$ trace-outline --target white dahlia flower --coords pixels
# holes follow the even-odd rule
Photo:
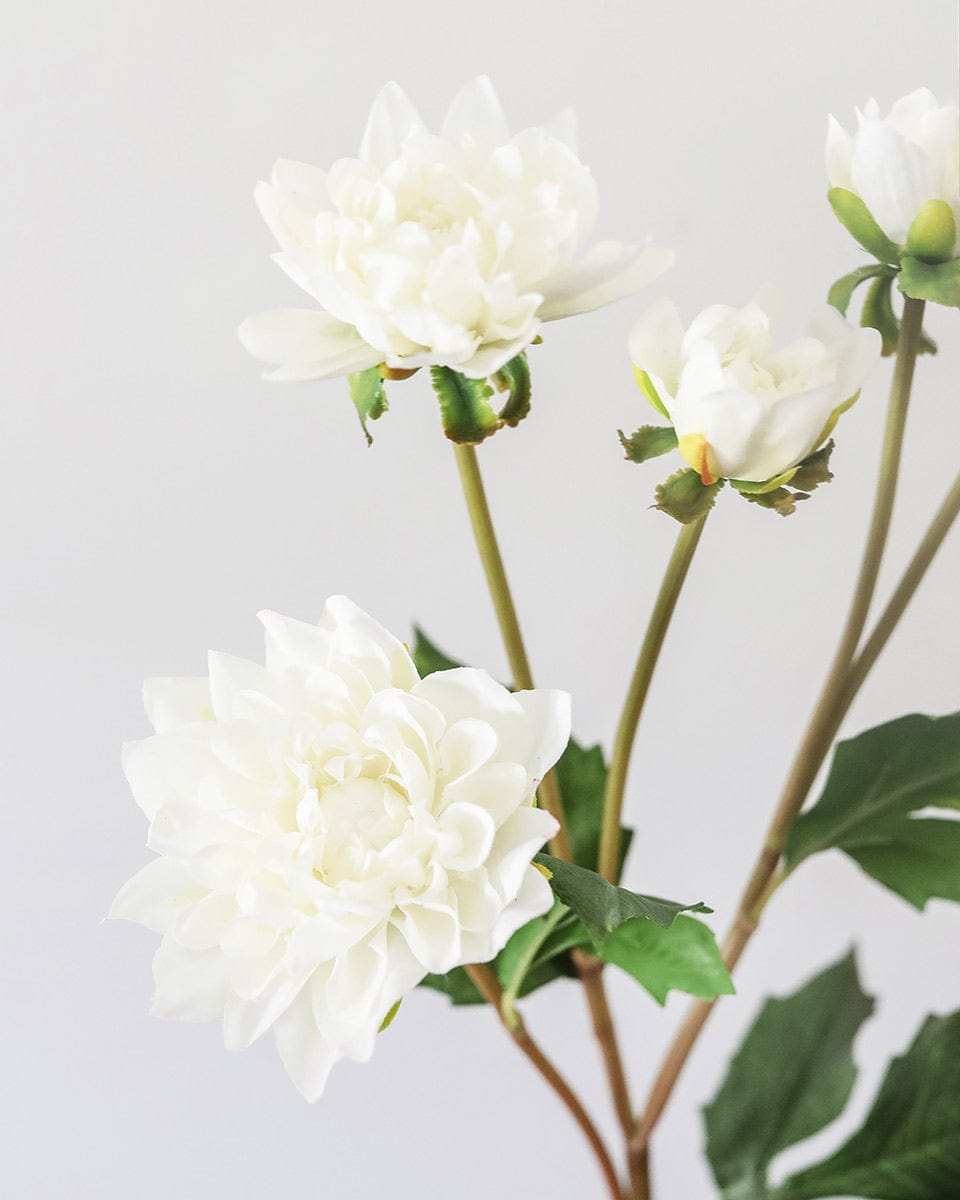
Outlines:
[[[909,244],[911,231],[921,246],[936,233],[937,257],[948,258],[956,251],[956,230],[960,220],[960,111],[956,105],[940,106],[930,89],[921,88],[898,100],[885,118],[872,98],[857,115],[858,129],[851,135],[831,115],[828,125],[826,164],[831,186],[858,195],[883,233],[898,246]]]
[[[865,378],[879,357],[881,340],[876,330],[852,327],[834,307],[825,306],[809,324],[808,334],[779,349],[771,349],[771,332],[776,293],[765,289],[741,309],[716,304],[704,310],[685,331],[676,307],[668,301],[658,302],[639,319],[630,334],[629,349],[643,393],[674,425],[681,453],[708,484],[721,477],[763,483],[791,470],[826,440],[838,416],[856,397]]]
[[[246,320],[239,329],[242,342],[253,355],[277,366],[269,378],[287,380],[316,379],[352,373],[383,364],[399,371],[440,364],[477,379],[491,375],[536,339],[543,322],[591,310],[636,292],[672,264],[672,253],[649,245],[627,246],[608,241],[582,249],[596,221],[598,202],[593,176],[576,155],[572,114],[565,112],[551,124],[510,134],[491,82],[483,76],[465,87],[452,103],[438,135],[430,133],[401,87],[390,82],[375,100],[357,158],[338,159],[328,171],[284,159],[274,165],[271,182],[257,185],[257,205],[281,247],[275,261],[320,307],[274,310]]]
[[[340,1057],[367,1060],[390,1009],[427,974],[494,957],[517,928],[551,908],[551,887],[530,861],[557,825],[533,800],[538,782],[561,754],[570,733],[569,695],[545,689],[511,694],[479,669],[441,671],[421,680],[405,647],[347,599],[329,599],[317,627],[265,612],[266,666],[214,653],[207,679],[156,679],[145,684],[145,704],[156,735],[125,746],[124,768],[137,801],[151,822],[147,845],[159,855],[120,890],[110,915],[141,923],[163,935],[154,963],[156,1016],[188,1020],[221,1019],[227,1048],[245,1048],[272,1026],[286,1070],[308,1100],[320,1096],[331,1067]]]

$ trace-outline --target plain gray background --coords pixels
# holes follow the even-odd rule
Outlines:
[[[2,848],[4,1021],[2,1197],[362,1197],[598,1196],[597,1176],[573,1126],[484,1011],[454,1012],[435,994],[415,993],[367,1067],[340,1066],[321,1104],[306,1106],[284,1075],[269,1037],[241,1057],[223,1051],[218,1029],[149,1020],[153,934],[101,921],[118,886],[146,860],[144,823],[119,772],[120,741],[146,733],[138,692],[144,675],[203,672],[207,648],[260,655],[259,607],[313,619],[327,594],[344,591],[401,634],[417,619],[450,651],[503,675],[505,666],[446,445],[425,378],[400,385],[368,451],[343,383],[267,385],[234,336],[242,316],[302,297],[267,259],[274,246],[252,203],[252,186],[281,154],[324,164],[356,150],[370,99],[389,77],[407,86],[432,121],[468,77],[489,71],[516,129],[571,103],[580,113],[581,151],[600,183],[602,234],[627,240],[649,234],[678,251],[677,267],[641,298],[550,328],[533,357],[534,414],[481,453],[538,681],[572,690],[579,738],[609,741],[640,633],[676,528],[647,504],[665,468],[622,463],[614,431],[649,419],[624,355],[631,320],[658,295],[671,294],[687,317],[714,300],[743,303],[764,280],[782,285],[791,335],[837,276],[864,260],[829,212],[822,158],[825,120],[876,94],[883,105],[921,84],[957,98],[957,10],[952,0],[728,0],[724,3],[354,3],[61,2],[6,13],[0,79],[6,151],[3,236],[4,727],[8,744]],[[885,362],[839,429],[834,481],[787,521],[726,495],[710,523],[667,645],[639,742],[626,815],[638,828],[628,882],[652,892],[712,902],[724,927],[835,641],[868,511],[890,365]],[[711,1197],[698,1110],[764,995],[785,992],[855,942],[880,1012],[858,1042],[860,1112],[887,1057],[904,1046],[924,1014],[960,1003],[957,909],[934,902],[922,917],[831,854],[807,865],[778,897],[677,1093],[654,1150],[658,1200]],[[960,543],[949,543],[847,723],[849,732],[911,710],[940,714],[958,708]],[[888,588],[958,466],[957,313],[940,309],[928,318],[942,354],[920,362],[898,510],[882,582]],[[529,1022],[615,1133],[578,988],[562,983],[527,1004]],[[662,1012],[629,979],[609,973],[638,1097],[686,1003],[674,996]],[[823,1149],[839,1142],[840,1125],[816,1139]]]

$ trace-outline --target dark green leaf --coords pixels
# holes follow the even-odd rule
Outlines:
[[[481,1004],[486,1003],[463,967],[456,967],[445,975],[427,974],[418,985],[447,995],[452,1003],[457,1006]]]
[[[708,485],[703,484],[697,471],[690,469],[679,471],[668,479],[655,490],[656,508],[666,513],[681,523],[689,524],[706,515],[714,505],[716,497],[724,482],[722,479]]]
[[[529,366],[525,352],[521,353],[506,363],[491,379],[498,391],[509,393],[500,414],[500,422],[514,427],[530,412],[531,382]]]
[[[834,447],[833,439],[802,461],[791,481],[791,486],[806,493],[813,492],[819,485],[830,482],[834,477],[829,468],[829,463]]]
[[[600,940],[631,918],[642,917],[649,919],[667,929],[678,914],[685,911],[708,913],[712,911],[701,903],[685,905],[655,897],[638,894],[610,883],[594,871],[558,859],[548,854],[536,855],[535,861],[548,869],[552,876],[550,883],[556,897],[581,919],[595,938]]]
[[[791,870],[812,854],[834,847],[843,850],[874,878],[921,910],[931,896],[960,901],[960,821],[917,816],[918,810],[930,808],[960,809],[960,712],[940,719],[915,714],[889,722],[838,745],[824,790],[818,802],[795,820],[787,838],[786,859]]]
[[[716,1180],[727,1200],[764,1200],[769,1195],[766,1183],[768,1165],[777,1153],[819,1131],[841,1114],[855,1082],[856,1072],[851,1049],[857,1031],[873,1009],[873,1002],[861,989],[852,953],[787,998],[767,1000],[739,1050],[716,1097],[704,1110],[708,1136],[707,1153]]]
[[[860,197],[846,189],[834,187],[828,191],[828,199],[837,217],[859,244],[882,263],[900,264],[900,248],[884,234]]]
[[[662,1005],[671,988],[699,998],[711,1000],[722,994],[733,994],[735,990],[712,932],[706,924],[692,917],[679,915],[668,930],[650,920],[635,919],[627,921],[601,941],[596,954],[604,961],[618,966],[631,975]]]
[[[873,1200],[956,1200],[960,1195],[960,1012],[946,1017],[929,1017],[905,1055],[892,1060],[874,1103],[860,1131],[826,1161],[791,1177],[774,1194],[775,1200],[818,1200],[829,1197],[864,1197]]]
[[[875,280],[870,287],[865,298],[861,314],[860,326],[874,328],[882,335],[882,356],[889,356],[896,352],[899,336],[899,323],[894,313],[891,300],[892,278],[884,277]]]
[[[926,300],[952,307],[960,307],[960,259],[954,259],[943,264],[931,265],[909,256],[904,256],[899,279],[900,290],[909,297]]]
[[[866,280],[877,277],[884,277],[892,279],[896,274],[896,267],[881,263],[869,263],[854,270],[838,279],[831,287],[828,294],[828,303],[835,307],[845,316],[856,288]]]
[[[419,626],[414,626],[415,642],[411,654],[418,672],[422,678],[437,671],[454,669],[464,665],[451,659],[433,643]]]
[[[678,444],[676,432],[672,427],[644,426],[628,437],[622,431],[618,430],[620,441],[624,449],[626,459],[635,463],[640,463],[662,455],[676,448]]]
[[[502,422],[489,403],[494,391],[486,381],[471,379],[447,367],[433,366],[430,370],[432,383],[439,400],[442,420],[447,437],[456,442],[464,444],[477,444],[500,428]]]
[[[352,401],[356,408],[368,445],[372,444],[372,438],[367,426],[367,420],[378,420],[388,410],[388,404],[383,379],[378,369],[374,367],[364,371],[351,374],[348,379]]]
[[[556,779],[560,790],[574,861],[581,866],[596,870],[599,858],[599,847],[604,795],[608,771],[600,745],[584,748],[572,738],[555,768]],[[632,838],[632,830],[624,828],[621,832],[621,869]]]

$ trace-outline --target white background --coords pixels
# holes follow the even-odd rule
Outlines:
[[[321,1104],[306,1106],[285,1076],[268,1038],[241,1057],[223,1052],[216,1027],[166,1024],[147,1018],[153,934],[101,921],[119,884],[146,860],[144,824],[119,771],[119,743],[147,732],[138,694],[144,675],[201,673],[208,647],[258,656],[260,607],[313,619],[327,594],[344,591],[402,635],[416,618],[451,652],[502,675],[506,668],[434,402],[423,376],[393,390],[393,406],[367,450],[343,384],[267,385],[234,337],[243,315],[301,298],[267,258],[273,245],[252,204],[252,186],[281,154],[325,164],[356,149],[370,99],[388,77],[401,81],[432,121],[469,76],[491,72],[514,127],[538,122],[569,103],[579,109],[582,153],[601,186],[601,234],[630,240],[650,233],[678,250],[678,266],[646,296],[551,329],[534,361],[534,414],[481,452],[538,681],[573,691],[578,736],[608,742],[644,621],[676,528],[647,504],[666,466],[623,463],[614,431],[649,419],[624,358],[627,329],[645,303],[669,293],[688,317],[714,300],[742,303],[766,279],[784,287],[786,328],[792,335],[835,278],[864,260],[828,210],[821,152],[827,111],[852,121],[853,106],[875,93],[883,104],[924,83],[949,102],[957,92],[957,11],[951,0],[727,0],[723,3],[328,3],[69,2],[21,5],[4,17],[3,358],[4,685],[3,966],[3,1197],[451,1197],[598,1196],[597,1175],[570,1121],[484,1011],[454,1012],[435,994],[415,993],[367,1067],[340,1066]],[[725,494],[709,525],[657,675],[630,785],[628,816],[638,829],[627,878],[645,891],[712,902],[725,926],[837,634],[868,512],[890,365],[885,362],[839,429],[834,481],[786,521]],[[858,1110],[867,1103],[886,1058],[905,1044],[924,1014],[960,1003],[957,908],[934,902],[922,917],[831,854],[806,866],[775,900],[738,976],[739,998],[725,1001],[691,1063],[655,1144],[656,1200],[698,1200],[714,1194],[701,1154],[700,1108],[764,995],[790,990],[855,941],[880,1013],[859,1040]],[[958,708],[960,538],[947,546],[846,725],[850,732],[913,709],[938,714]],[[958,466],[957,312],[938,310],[928,320],[943,352],[920,363],[898,510],[882,584],[888,588]],[[615,1133],[578,988],[562,983],[527,1004],[530,1023]],[[677,996],[661,1012],[631,980],[609,973],[638,1098],[685,1006]]]

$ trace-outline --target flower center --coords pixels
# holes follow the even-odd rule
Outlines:
[[[410,815],[407,798],[391,784],[380,780],[361,777],[341,783],[327,785],[317,793],[316,808],[311,816],[316,868],[323,880],[331,884],[378,874],[375,863],[387,846],[402,834]]]

